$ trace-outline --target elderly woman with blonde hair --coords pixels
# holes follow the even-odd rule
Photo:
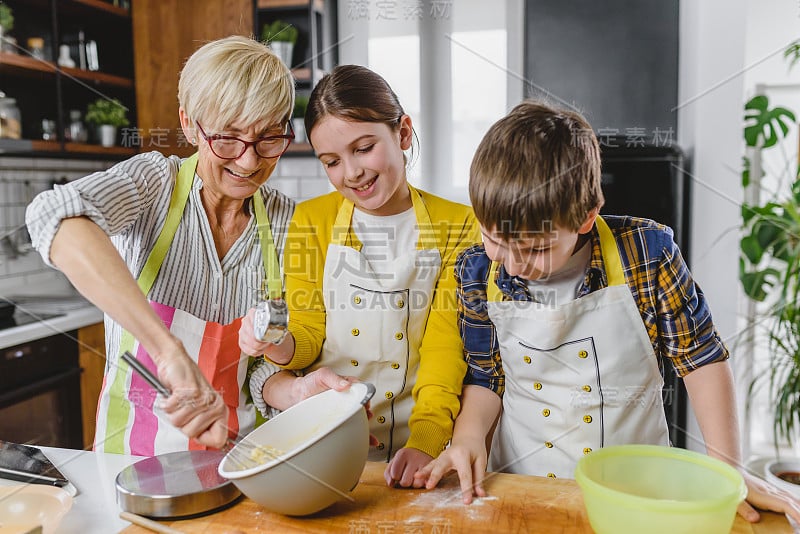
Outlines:
[[[204,447],[221,447],[227,438],[246,433],[255,426],[256,412],[249,399],[248,374],[266,363],[243,355],[237,344],[240,319],[257,301],[282,294],[280,261],[285,231],[295,206],[292,201],[266,184],[293,137],[289,121],[294,99],[294,81],[288,69],[264,44],[245,37],[232,36],[204,44],[188,59],[181,73],[178,92],[180,122],[185,137],[198,151],[187,159],[155,152],[142,153],[102,171],[40,194],[27,209],[27,222],[34,245],[47,263],[61,270],[75,287],[105,313],[107,365],[97,413],[96,450],[145,456]],[[153,390],[119,357],[127,350],[154,372],[172,393],[160,401]]]

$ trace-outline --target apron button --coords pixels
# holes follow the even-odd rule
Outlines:
[[[586,423],[590,423],[592,422],[592,418],[591,415],[587,415],[583,416],[583,421]]]
[[[395,337],[396,340],[401,340],[405,337],[404,336],[402,332],[397,332],[394,337]]]
[[[350,361],[351,365],[355,367],[359,365],[359,362],[357,360],[353,359]]]
[[[351,334],[354,336],[358,336],[360,332],[358,328],[355,328],[351,330]]]
[[[359,296],[355,296],[353,300],[354,303],[356,304],[360,304],[361,302],[361,297]]]
[[[584,350],[581,350],[578,354],[579,358],[580,358],[584,359],[588,357],[588,352]]]
[[[548,441],[544,443],[544,444],[546,448],[553,448],[554,444],[551,442]]]
[[[587,447],[583,449],[583,454],[585,455],[590,453],[591,451],[592,453],[592,448]]]
[[[524,355],[523,360],[526,364],[530,364],[531,362],[532,361],[530,356],[525,356]]]
[[[549,473],[547,473],[547,477],[552,478],[557,478],[555,474],[551,472]]]
[[[391,364],[391,368],[394,369],[399,369],[400,365],[397,363],[395,362]]]
[[[533,384],[533,388],[536,390],[541,390],[542,388],[542,384],[538,382],[536,382]]]
[[[380,443],[375,447],[379,450],[383,450],[385,447],[386,446],[382,443]]]
[[[544,417],[548,417],[550,414],[551,413],[549,409],[544,409],[542,410],[542,414]]]
[[[582,386],[583,391],[587,392],[591,392],[592,390],[592,389],[590,385],[586,385]]]
[[[403,308],[405,304],[404,300],[400,299],[397,303],[398,308]]]
[[[380,416],[377,418],[377,422],[382,424],[386,422],[384,421],[386,420],[384,416]]]
[[[393,393],[390,391],[389,391],[385,393],[385,398],[388,399],[392,399],[393,397]]]

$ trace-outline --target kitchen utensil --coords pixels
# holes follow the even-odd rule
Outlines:
[[[236,447],[237,443],[229,437],[226,440],[225,452],[235,450],[237,451],[230,456],[242,470],[259,465],[254,456],[254,446],[246,442],[241,444],[241,447]],[[131,367],[137,373],[165,398],[171,395],[170,390],[164,386],[154,374],[131,354],[129,351],[125,351],[121,356]]]
[[[622,534],[647,532],[651,534],[669,534],[702,532],[706,534],[729,533],[739,504],[744,498],[747,490],[742,476],[730,465],[703,454],[683,449],[649,445],[621,445],[606,447],[589,453],[579,460],[575,472],[575,478],[582,491],[588,517],[592,527],[598,534]]]
[[[220,464],[219,474],[233,481],[241,491],[251,499],[271,511],[287,515],[308,515],[321,510],[343,498],[350,498],[349,493],[357,484],[366,463],[369,446],[369,431],[365,405],[375,393],[375,386],[367,383],[354,383],[345,391],[327,390],[304,400],[265,422],[244,438],[251,444],[260,444],[275,451],[275,457],[267,459],[262,465],[244,470],[238,468],[234,448]]]
[[[121,512],[118,516],[122,519],[143,527],[153,532],[164,534],[182,534],[182,531],[178,530],[172,528],[142,516],[128,512]]]
[[[779,460],[774,460],[767,462],[764,468],[764,473],[767,480],[777,487],[786,490],[797,498],[800,498],[800,459],[794,458],[786,458]]]
[[[236,501],[242,494],[234,484],[217,474],[217,468],[225,453],[217,450],[193,450],[163,454],[141,460],[120,471],[116,478],[117,500],[122,510],[147,517],[164,518],[174,518],[196,516],[216,511],[226,507]]]
[[[73,499],[65,490],[56,487],[36,485],[21,485],[17,485],[0,487],[0,527],[9,527],[11,532],[28,532],[36,526],[42,526],[41,534],[55,534],[62,519],[72,507]]]
[[[8,479],[33,484],[40,484],[54,486],[64,489],[73,497],[78,491],[37,447],[0,440],[0,478]]]
[[[261,302],[256,306],[253,323],[254,334],[260,341],[276,344],[280,344],[287,334],[288,320],[288,308],[286,302],[282,299],[272,299]]]

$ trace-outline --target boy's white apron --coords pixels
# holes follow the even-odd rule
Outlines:
[[[493,441],[489,464],[489,470],[544,476],[573,478],[576,462],[583,455],[604,446],[631,443],[669,445],[669,440],[661,393],[663,384],[652,345],[630,290],[625,282],[620,256],[613,235],[605,222],[599,216],[596,221],[608,280],[607,287],[555,308],[531,302],[504,301],[495,281],[496,264],[492,265],[488,285],[488,313],[496,328],[505,379],[502,414]]]
[[[361,245],[350,230],[354,204],[346,199],[340,208],[334,225],[331,243],[328,248],[324,270],[323,287],[326,310],[326,337],[320,357],[311,368],[329,367],[339,374],[352,376],[375,385],[378,389],[369,406],[374,415],[370,422],[370,431],[379,441],[377,448],[370,448],[369,460],[374,461],[388,461],[394,452],[403,447],[409,437],[408,421],[413,404],[412,391],[419,364],[419,349],[426,324],[434,287],[441,270],[441,257],[429,215],[418,192],[411,188],[412,202],[419,230],[417,250],[400,256],[396,259],[393,273],[374,273],[360,251]]]
[[[147,456],[171,452],[206,448],[178,431],[156,406],[156,392],[118,356],[105,376],[98,404],[97,425],[94,448],[98,451]],[[151,306],[172,333],[181,340],[189,356],[195,361],[214,390],[221,394],[228,409],[227,427],[230,437],[250,432],[255,424],[255,408],[247,403],[243,389],[246,379],[249,357],[241,353],[237,342],[241,318],[227,325],[205,321],[180,309],[150,301]],[[192,185],[197,165],[197,153],[181,163],[166,221],[137,281],[142,292],[148,296],[179,225]],[[270,297],[281,296],[282,282],[274,243],[262,196],[258,191],[252,198]],[[150,356],[128,331],[123,331],[119,352],[129,351],[152,371],[156,373],[156,367]],[[187,287],[193,283],[186,280]]]

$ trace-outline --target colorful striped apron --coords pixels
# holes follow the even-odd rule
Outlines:
[[[103,452],[149,456],[185,450],[196,450],[206,448],[171,425],[166,416],[156,405],[156,392],[121,359],[117,359],[105,375],[97,409],[97,426],[94,449]],[[227,325],[203,320],[182,310],[151,301],[152,307],[173,335],[181,340],[188,354],[198,365],[213,389],[219,393],[228,409],[227,425],[231,437],[251,431],[256,425],[256,409],[247,400],[244,388],[250,358],[241,352],[238,345],[238,333],[241,317]],[[164,226],[137,280],[143,294],[148,295],[178,228],[192,185],[197,165],[197,153],[182,162]],[[252,197],[270,299],[280,297],[282,293],[280,270],[271,230],[262,196],[258,192]],[[152,371],[158,371],[148,352],[127,331],[123,331],[118,354],[127,350]]]

